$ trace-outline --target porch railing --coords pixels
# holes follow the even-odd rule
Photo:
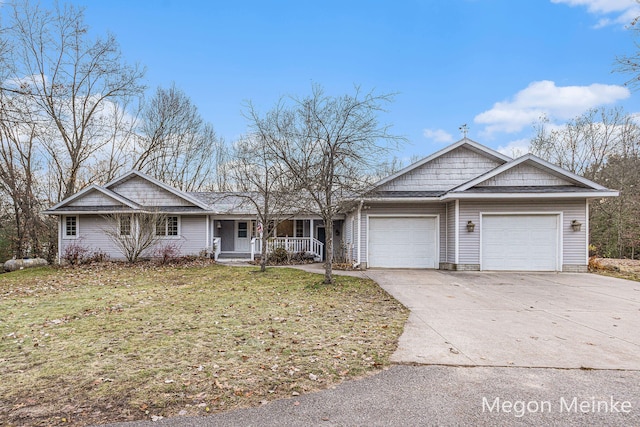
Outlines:
[[[217,261],[219,256],[221,252],[221,238],[219,237],[214,237],[213,240],[213,248],[214,260],[216,260]]]
[[[276,238],[270,238],[267,243],[267,253],[271,252],[277,248],[283,248],[290,253],[310,253],[323,262],[324,250],[324,244],[315,238],[309,237],[278,237]],[[251,255],[252,259],[258,254],[262,254],[262,240],[258,238],[253,238],[251,246]]]

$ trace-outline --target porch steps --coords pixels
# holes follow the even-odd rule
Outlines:
[[[249,252],[244,253],[236,252],[222,252],[218,255],[218,259],[241,259],[250,260],[251,258],[251,253]]]

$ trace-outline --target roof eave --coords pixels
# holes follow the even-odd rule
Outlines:
[[[142,212],[138,209],[124,208],[123,209],[113,210],[98,210],[94,211],[68,210],[62,211],[49,209],[49,210],[42,211],[42,214],[49,215],[106,215],[110,214],[131,213]]]
[[[48,215],[103,215],[127,213],[155,213],[154,209],[146,209],[144,208],[140,209],[122,208],[123,209],[107,210],[95,210],[91,211],[83,210],[63,210],[65,211],[48,209],[40,213]],[[167,210],[165,211],[160,211],[159,214],[182,215],[223,215],[219,212],[210,210],[178,211]]]
[[[374,202],[381,203],[404,202],[436,202],[441,200],[441,197],[436,196],[434,197],[377,197],[364,198],[362,199],[365,203],[370,202],[368,203]]]
[[[616,197],[620,194],[618,191],[608,190],[610,191],[584,192],[570,192],[550,193],[546,192],[526,193],[466,193],[462,192],[458,193],[454,192],[442,196],[441,200],[472,199],[511,199],[534,198],[538,199],[542,198],[555,199],[565,199],[569,198],[584,199],[596,199],[608,197]]]

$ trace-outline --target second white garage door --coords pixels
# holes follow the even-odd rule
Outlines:
[[[481,230],[482,241],[481,248],[481,270],[555,271],[559,269],[559,215],[483,215]]]
[[[437,268],[439,262],[437,254],[437,217],[369,217],[368,267],[397,268]]]

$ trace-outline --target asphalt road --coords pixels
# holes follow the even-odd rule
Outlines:
[[[640,371],[592,370],[571,370],[531,368],[459,367],[395,365],[379,374],[359,380],[346,382],[334,388],[317,393],[272,402],[257,408],[250,408],[215,414],[205,417],[177,417],[153,421],[111,424],[124,427],[173,426],[389,426],[463,425],[486,426],[504,425],[545,426],[640,426]]]

